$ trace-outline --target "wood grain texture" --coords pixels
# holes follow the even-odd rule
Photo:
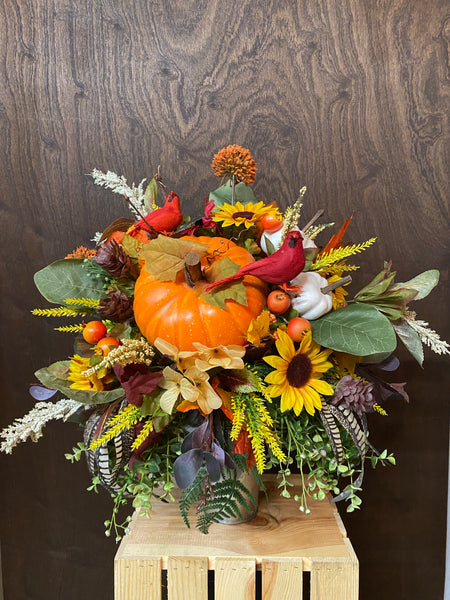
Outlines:
[[[297,600],[303,600],[303,569],[301,560],[293,560],[289,562],[277,560],[263,559],[262,564],[262,596],[264,600],[281,600],[289,598],[294,598]]]
[[[119,559],[115,564],[115,571],[114,600],[161,600],[162,595],[161,574],[161,560],[156,558],[148,560]]]
[[[241,557],[226,557],[222,558],[217,558],[215,562],[214,596],[214,600],[229,600],[230,596],[237,600],[254,600],[255,596],[255,561]]]
[[[161,556],[163,569],[167,568],[168,556],[208,557],[208,565],[210,569],[216,568],[217,558],[248,558],[255,561],[259,570],[263,558],[283,559],[302,558],[303,570],[311,570],[313,558],[322,559],[332,557],[357,563],[357,559],[352,549],[348,547],[346,531],[337,515],[336,504],[311,500],[311,516],[299,512],[297,503],[293,499],[287,500],[280,496],[276,476],[270,474],[265,476],[265,483],[269,500],[260,492],[258,514],[253,520],[236,525],[213,524],[208,535],[204,535],[195,528],[186,529],[176,503],[154,505],[151,519],[135,515],[129,533],[121,543],[115,560],[131,558],[148,559],[155,556]],[[301,483],[299,474],[292,477],[293,493],[301,495]],[[173,494],[179,497],[179,489]]]
[[[168,600],[203,600],[207,598],[208,594],[208,562],[207,558],[188,558],[184,557],[180,558],[172,556],[168,558],[167,570],[168,590]]]
[[[360,259],[365,268],[355,275],[355,288],[378,272],[384,259],[391,259],[401,282],[430,267],[441,270],[441,287],[413,308],[445,338],[450,339],[448,300],[448,265],[449,63],[450,15],[445,0],[305,1],[136,0],[4,0],[0,4],[0,203],[2,256],[0,282],[2,408],[0,427],[28,411],[34,403],[26,391],[35,370],[73,352],[70,338],[52,331],[53,322],[31,316],[29,310],[44,305],[32,282],[32,273],[86,241],[118,216],[128,216],[120,198],[94,186],[88,175],[94,167],[123,174],[133,183],[152,176],[159,164],[168,187],[178,192],[185,213],[200,214],[206,194],[219,184],[209,167],[213,154],[224,145],[237,142],[251,149],[259,166],[254,190],[260,200],[277,199],[283,207],[294,200],[302,184],[309,187],[302,217],[305,222],[322,206],[328,220],[338,224],[354,213],[348,236],[359,242],[378,235],[377,245]],[[344,520],[361,562],[361,598],[440,600],[443,591],[448,430],[449,368],[445,358],[427,352],[424,372],[399,348],[402,367],[396,381],[407,381],[412,405],[391,404],[388,418],[373,417],[370,422],[374,445],[394,451],[399,467],[366,473],[363,509]],[[84,464],[69,465],[63,456],[81,437],[76,425],[48,424],[43,441],[18,447],[12,457],[0,457],[3,487],[0,536],[2,548],[6,600],[94,597],[112,597],[114,543],[103,536],[102,523],[110,514],[109,498],[82,492],[90,484]]]

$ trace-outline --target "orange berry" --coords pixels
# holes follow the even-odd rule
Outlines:
[[[96,345],[96,353],[105,356],[109,353],[111,349],[110,346],[116,346],[120,345],[120,343],[116,338],[112,337],[102,337],[104,338],[100,339]]]
[[[107,329],[103,322],[99,321],[89,321],[84,327],[82,331],[83,337],[87,343],[91,344],[95,344],[105,336],[107,332]]]
[[[261,217],[260,221],[262,226],[264,230],[271,230],[276,231],[281,227],[283,223],[282,219],[277,217],[270,213],[266,213]]]
[[[267,299],[267,306],[270,312],[277,314],[281,314],[285,312],[290,308],[291,300],[288,294],[281,290],[273,290],[269,295]]]
[[[310,322],[306,319],[302,317],[293,317],[289,322],[287,326],[287,332],[289,336],[293,341],[297,342],[301,341],[301,340],[307,331],[311,330],[311,326]]]

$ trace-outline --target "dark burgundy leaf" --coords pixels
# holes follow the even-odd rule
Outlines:
[[[182,489],[188,488],[193,482],[203,462],[203,450],[195,448],[177,457],[174,463],[174,475],[177,485]]]
[[[149,371],[144,365],[127,365],[125,368],[120,365],[115,365],[114,371],[119,379],[124,390],[129,404],[133,404],[137,406],[141,406],[143,401],[140,394],[149,394],[155,390],[162,377],[162,371],[154,372]]]
[[[213,442],[211,449],[213,456],[215,457],[219,464],[221,469],[222,469],[225,463],[225,452],[218,444],[214,443]]]
[[[184,453],[192,449],[193,445],[192,446],[193,431],[191,431],[184,439],[181,446],[181,452]]]
[[[215,483],[219,481],[221,476],[221,468],[219,463],[216,459],[212,454],[208,452],[204,452],[203,456],[205,461],[207,470],[212,483]]]
[[[198,427],[193,431],[192,444],[192,448],[204,448],[208,437],[210,432],[209,429],[209,420],[205,420],[203,424]]]

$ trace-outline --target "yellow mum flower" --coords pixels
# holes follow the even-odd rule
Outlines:
[[[281,216],[277,208],[271,205],[266,205],[261,201],[255,204],[253,203],[248,203],[244,205],[241,202],[237,201],[234,205],[226,203],[213,213],[212,218],[215,222],[223,222],[224,227],[235,225],[244,225],[247,229],[252,226],[266,214],[270,214],[277,218],[281,219]]]
[[[322,374],[332,368],[332,363],[327,360],[332,350],[321,350],[320,346],[312,338],[310,330],[305,334],[297,351],[289,334],[278,328],[278,338],[276,345],[279,355],[264,357],[265,361],[275,369],[265,377],[265,381],[270,384],[266,389],[267,394],[272,398],[281,397],[281,412],[292,409],[298,417],[304,406],[309,414],[313,415],[316,409],[320,410],[322,406],[320,394],[331,395],[335,392],[330,385],[321,379]]]

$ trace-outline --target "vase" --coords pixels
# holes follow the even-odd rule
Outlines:
[[[238,502],[238,507],[241,515],[231,516],[218,520],[219,523],[232,525],[233,524],[245,523],[256,517],[258,510],[259,491],[260,487],[255,477],[251,472],[239,471],[237,478],[245,487],[254,499],[255,503],[248,501],[249,509],[244,505]]]

